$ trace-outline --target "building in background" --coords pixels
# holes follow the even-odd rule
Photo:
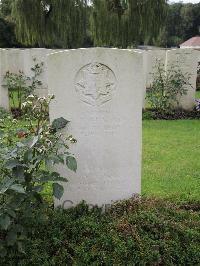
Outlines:
[[[181,44],[180,43],[180,48],[189,48],[200,49],[200,36],[195,36],[197,37],[193,37]]]

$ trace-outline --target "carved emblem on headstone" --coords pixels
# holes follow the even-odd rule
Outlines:
[[[110,100],[111,100],[114,89],[115,91],[116,85],[116,79],[114,74],[112,70],[108,67],[107,66],[100,63],[92,63],[87,65],[80,69],[76,76],[75,83],[76,90],[79,95],[79,96],[82,101],[91,105],[97,105],[97,106],[101,105]]]

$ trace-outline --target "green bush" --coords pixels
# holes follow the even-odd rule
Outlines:
[[[15,111],[18,110],[19,114],[15,116],[21,115],[20,114],[22,108],[22,104],[30,94],[34,94],[35,90],[42,87],[42,82],[38,79],[41,74],[43,71],[43,67],[44,63],[43,62],[39,63],[37,63],[35,57],[32,61],[36,64],[31,68],[32,73],[32,77],[31,77],[26,76],[21,70],[18,74],[9,72],[7,72],[4,78],[4,87],[8,89],[11,108],[11,109]]]
[[[154,68],[155,70],[153,74],[153,80],[152,84],[150,88],[147,92],[147,96],[146,97],[152,109],[155,109],[161,113],[165,113],[180,107],[180,97],[187,94],[187,86],[189,85],[191,86],[189,81],[192,74],[187,73],[183,73],[178,65],[172,65],[166,70],[164,65],[158,60]]]
[[[7,110],[1,107],[0,108],[0,119],[5,119],[11,115]]]
[[[200,206],[197,202],[195,207],[189,204],[186,206],[177,206],[161,200],[149,199],[133,199],[113,205],[106,213],[101,213],[101,209],[95,208],[90,209],[84,203],[74,208],[68,210],[64,210],[49,208],[46,213],[47,219],[39,223],[34,220],[27,220],[27,228],[30,228],[29,235],[25,248],[25,253],[20,255],[16,253],[11,249],[6,259],[2,261],[2,265],[110,265],[199,265],[200,261],[200,221],[199,212]]]
[[[151,109],[147,109],[143,110],[143,112],[142,116],[143,120],[173,120],[194,119],[200,119],[200,114],[199,110],[195,109],[190,111],[191,110],[185,110],[181,109],[171,110],[163,112],[158,111],[160,110]]]
[[[76,171],[77,167],[76,159],[71,154],[69,149],[70,143],[75,141],[72,136],[67,136],[58,131],[67,125],[70,122],[61,117],[56,119],[51,123],[49,122],[48,115],[49,104],[53,98],[53,95],[46,98],[39,98],[33,95],[27,97],[27,101],[22,104],[23,108],[25,123],[23,128],[21,128],[21,121],[9,117],[0,120],[0,214],[0,257],[6,257],[11,248],[23,253],[23,245],[29,229],[26,226],[26,220],[37,220],[44,217],[45,206],[42,192],[45,188],[46,184],[52,184],[53,196],[59,199],[63,196],[64,189],[60,182],[67,182],[66,178],[55,172],[52,166],[56,164],[63,164],[72,171]],[[41,210],[35,217],[34,213],[35,209]]]

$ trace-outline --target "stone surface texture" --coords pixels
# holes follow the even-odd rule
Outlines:
[[[7,88],[4,87],[4,77],[7,71],[14,73],[19,73],[19,69],[21,71],[23,71],[23,58],[22,51],[24,50],[18,49],[0,49],[0,107],[2,107],[6,109],[9,109],[9,103],[8,92]]]
[[[155,73],[156,69],[157,62],[160,61],[164,66],[165,68],[166,60],[166,54],[167,50],[165,49],[157,49],[153,50],[143,50],[143,70],[145,81],[145,88],[143,98],[143,108],[145,109],[147,104],[146,101],[146,93],[148,89],[150,89],[151,86],[153,81],[153,73]]]
[[[43,63],[42,72],[38,78],[38,80],[42,82],[42,86],[38,89],[36,89],[35,93],[40,97],[47,96],[48,94],[47,77],[47,73],[46,56],[51,53],[55,52],[55,50],[42,48],[31,48],[33,49],[28,49],[24,50],[24,54],[23,58],[24,64],[24,71],[25,75],[31,77],[34,75],[33,71],[31,71],[31,69],[35,64],[39,64]]]
[[[161,50],[148,50],[144,52],[144,59],[143,57],[144,63],[144,71],[146,78],[146,88],[149,89],[153,81],[153,73],[154,73],[156,69],[157,61],[160,61],[165,67],[166,61],[166,56],[167,50],[163,49]]]
[[[0,107],[5,108],[7,111],[9,108],[9,102],[8,91],[3,85],[4,81],[3,80],[4,72],[4,68],[5,56],[4,49],[0,49]]]

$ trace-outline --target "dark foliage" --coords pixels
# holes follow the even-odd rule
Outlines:
[[[173,4],[168,5],[168,15],[166,21],[165,26],[162,31],[161,29],[160,35],[157,40],[156,45],[160,45],[166,47],[171,47],[180,45],[183,42],[189,39],[190,38],[200,34],[199,30],[200,20],[200,3],[196,4],[188,3],[187,4],[181,3],[175,3]]]
[[[6,48],[14,47],[18,47],[19,45],[16,40],[15,34],[14,31],[14,24],[11,23],[7,21],[0,17],[0,47],[8,47]]]
[[[199,265],[200,261],[200,219],[198,211],[189,210],[185,210],[184,206],[180,206],[160,200],[150,199],[133,199],[115,204],[110,210],[103,214],[99,208],[89,209],[87,205],[81,204],[75,208],[64,211],[49,208],[46,214],[48,219],[38,223],[33,220],[26,221],[29,228],[29,238],[27,241],[24,254],[20,255],[11,250],[5,261],[2,260],[1,265],[105,265]],[[200,206],[197,201],[196,205]],[[191,206],[189,202],[187,206]]]
[[[28,0],[30,1],[14,0],[0,0],[0,17],[5,21],[0,24],[0,40],[3,36],[4,43],[1,39],[0,44],[3,47],[11,47],[16,46],[14,29],[21,37],[17,40],[22,39],[23,46],[30,46],[56,48],[67,48],[86,47],[94,45],[103,46],[117,45],[125,47],[130,44],[135,45],[136,43],[145,44],[167,47],[176,46],[195,35],[199,35],[200,15],[200,3],[196,4],[188,4],[180,3],[168,4],[168,8],[163,12],[159,7],[161,0],[157,1],[153,0],[143,1],[138,1],[116,0],[104,0],[100,1],[92,0],[94,6],[86,6],[84,3],[88,3],[88,0],[70,1],[60,1],[54,0],[42,1]],[[127,7],[127,2],[131,2],[133,17],[131,14],[131,19],[127,21],[128,14]],[[19,5],[18,13],[13,12],[14,2],[20,5],[24,4],[22,9]],[[148,10],[144,8],[140,9],[143,2],[149,4]],[[71,1],[72,5],[76,1],[75,9],[67,6]],[[144,19],[137,19],[139,13]],[[165,13],[169,13],[165,20]],[[78,7],[78,13],[74,12]],[[15,23],[14,28],[11,22]],[[34,34],[27,34],[32,31]],[[80,7],[84,4],[84,9]],[[139,8],[139,12],[134,12]],[[22,23],[17,23],[18,19]],[[105,5],[108,5],[105,11]],[[125,26],[128,22],[128,28]],[[156,30],[156,34],[152,33]],[[152,4],[156,6],[158,7],[153,7]]]
[[[191,111],[180,109],[174,110],[167,112],[163,112],[156,110],[151,109],[147,109],[143,111],[143,120],[170,120],[187,119],[200,119],[200,112],[195,110],[191,110]]]

